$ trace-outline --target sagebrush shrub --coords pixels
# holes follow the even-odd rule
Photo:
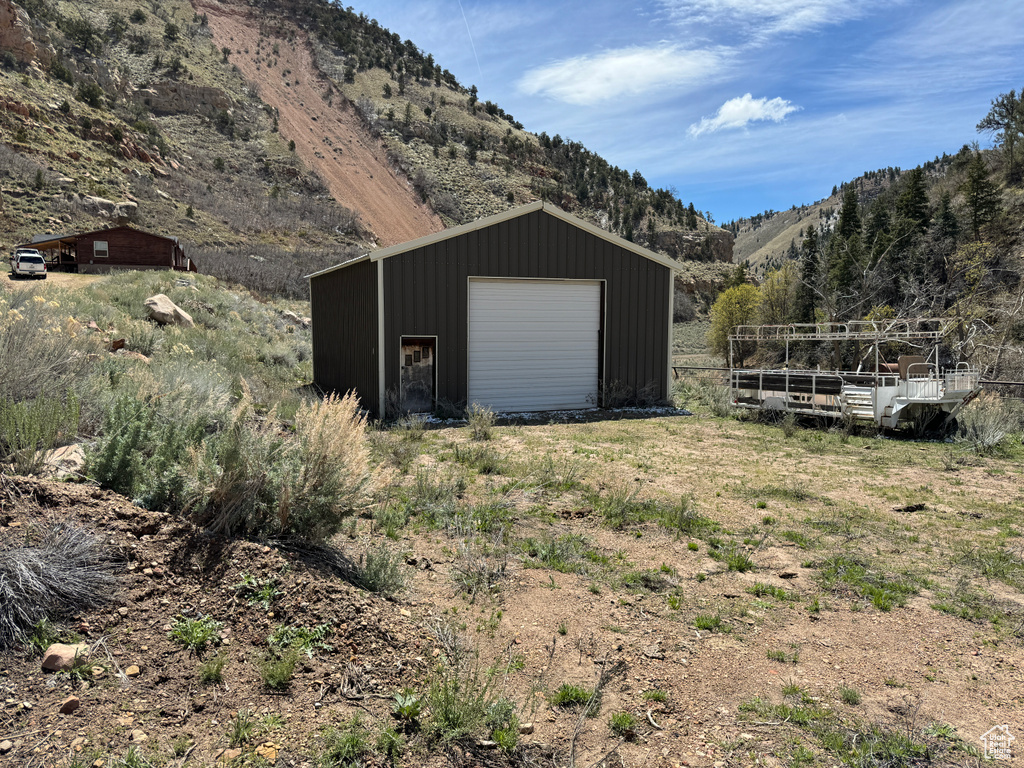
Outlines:
[[[25,290],[7,296],[0,296],[0,400],[19,402],[36,398],[42,395],[60,396],[72,389],[90,365],[89,355],[85,354],[96,346],[74,330],[74,322],[57,301],[48,301],[40,295]]]
[[[69,392],[64,398],[42,395],[31,400],[19,402],[0,399],[0,460],[12,462],[18,474],[32,474],[42,469],[47,452],[59,445],[67,444],[75,438],[78,431],[80,411],[78,398]]]
[[[375,486],[375,477],[370,467],[364,417],[359,410],[357,398],[351,393],[343,397],[331,395],[321,401],[301,405],[296,413],[294,434],[283,431],[274,414],[261,418],[251,413],[251,404],[244,396],[225,429],[205,441],[202,451],[195,452],[190,474],[187,507],[199,523],[219,532],[259,534],[320,543],[334,536],[351,513],[366,503]]]
[[[959,427],[956,437],[957,441],[968,444],[973,450],[983,453],[994,449],[1013,432],[1020,429],[1022,422],[1021,410],[1018,406],[992,393],[983,393],[977,399],[962,410],[958,416]]]
[[[496,419],[494,412],[486,406],[476,403],[472,403],[466,410],[466,417],[474,440],[487,440],[491,439]]]

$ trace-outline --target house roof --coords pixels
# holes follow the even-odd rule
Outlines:
[[[672,270],[678,269],[679,265],[670,258],[638,245],[574,216],[551,204],[542,201],[538,201],[462,225],[437,232],[417,239],[365,254],[359,257],[308,275],[310,279],[368,260],[374,262],[420,248],[538,211],[543,211],[575,227],[653,261]]]
[[[38,247],[42,246],[52,248],[61,242],[74,243],[80,238],[117,230],[127,230],[152,237],[170,241],[178,245],[178,238],[164,236],[138,229],[125,225],[120,225],[86,232],[58,235],[33,235],[31,242],[22,245]]]

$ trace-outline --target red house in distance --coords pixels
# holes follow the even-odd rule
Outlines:
[[[34,237],[32,242],[18,246],[35,248],[42,253],[50,270],[84,273],[105,273],[115,269],[129,269],[140,270],[163,269],[197,272],[197,267],[185,254],[177,239],[162,236],[138,230],[128,226],[117,226],[111,228],[63,236],[45,235]]]

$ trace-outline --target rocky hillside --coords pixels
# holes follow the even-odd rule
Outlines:
[[[0,121],[2,161],[0,234],[8,245],[38,234],[87,229],[120,220],[183,239],[201,267],[222,274],[299,273],[373,246],[397,243],[540,198],[673,257],[723,264],[731,261],[732,235],[707,223],[693,205],[648,185],[641,173],[617,168],[576,142],[527,132],[510,114],[461,84],[428,55],[359,14],[315,0],[270,4],[173,0],[145,10],[117,0],[98,0],[85,6],[53,0],[0,1]],[[259,287],[290,290],[290,278],[280,275]]]

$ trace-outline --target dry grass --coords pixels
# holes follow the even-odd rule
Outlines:
[[[5,649],[22,640],[30,629],[44,619],[55,619],[70,613],[101,605],[111,597],[115,584],[110,562],[100,540],[82,529],[67,523],[54,523],[42,536],[38,543],[16,547],[0,553],[0,649]]]

